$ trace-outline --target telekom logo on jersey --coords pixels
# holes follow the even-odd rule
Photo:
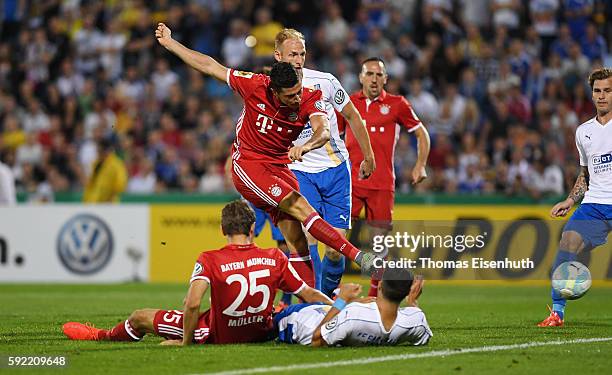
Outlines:
[[[259,128],[258,131],[264,134],[268,134],[267,130],[271,130],[273,127],[274,123],[273,119],[270,118],[262,114],[258,114],[256,125]],[[278,126],[276,130],[276,131],[280,132],[284,129],[282,127]],[[294,131],[290,129],[287,130],[288,133],[292,133]]]
[[[273,120],[266,116],[261,114],[258,114],[256,124],[259,128],[259,132],[266,134],[268,132],[265,130],[272,130]]]

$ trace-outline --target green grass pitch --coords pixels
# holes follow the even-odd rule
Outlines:
[[[296,364],[320,364],[332,362],[437,351],[537,342],[612,337],[612,286],[596,284],[582,300],[568,302],[566,327],[559,329],[544,329],[536,327],[536,323],[547,315],[545,305],[549,300],[549,288],[544,286],[506,285],[456,285],[428,284],[420,301],[435,335],[427,347],[325,348],[319,349],[274,343],[218,346],[206,345],[181,348],[159,346],[161,339],[151,336],[139,343],[77,342],[66,340],[61,331],[61,324],[71,320],[92,322],[98,327],[109,328],[127,317],[132,310],[145,307],[180,309],[186,285],[150,284],[99,285],[0,285],[0,355],[67,355],[69,363],[66,368],[44,369],[8,369],[0,364],[0,373],[10,371],[16,373],[91,374],[140,373],[195,374],[280,366],[279,374],[291,372],[285,366]],[[547,374],[608,374],[612,365],[612,341],[543,346],[488,352],[478,352],[420,358],[397,359],[365,364],[354,364],[293,371],[299,373],[374,374],[450,374]],[[261,373],[272,373],[271,369],[263,369]]]

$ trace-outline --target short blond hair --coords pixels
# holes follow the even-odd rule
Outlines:
[[[304,42],[305,44],[305,39],[303,34],[300,32],[294,29],[290,28],[286,28],[276,34],[275,41],[275,50],[279,50],[280,46],[284,43],[284,41],[291,39],[298,39]]]
[[[596,69],[590,74],[588,80],[590,85],[592,89],[593,88],[594,82],[597,80],[604,80],[610,78],[612,78],[612,68],[599,68],[601,69]]]

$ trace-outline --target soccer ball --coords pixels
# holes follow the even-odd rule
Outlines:
[[[552,286],[563,298],[571,300],[577,299],[583,296],[589,289],[592,283],[590,271],[584,264],[575,261],[561,263],[554,271],[552,277]]]

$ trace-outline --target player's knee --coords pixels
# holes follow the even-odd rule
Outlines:
[[[279,208],[290,215],[303,222],[314,210],[305,198],[299,193],[294,191],[288,194],[280,203]]]
[[[277,241],[277,245],[280,250],[284,253],[285,253],[289,252],[289,248],[286,241],[284,240],[280,241]]]
[[[318,240],[312,236],[309,232],[307,232],[305,233],[307,241],[309,246],[312,245],[316,245],[318,244]]]
[[[302,236],[298,236],[294,238],[292,242],[297,253],[301,256],[306,256],[310,254],[308,241],[307,241],[305,236],[303,234]]]
[[[577,232],[573,231],[564,231],[562,235],[559,247],[563,250],[570,252],[578,253],[580,251],[584,248],[584,242],[581,235]]]
[[[137,330],[141,328],[146,325],[146,321],[147,315],[144,310],[135,310],[128,318],[129,322],[133,328]]]
[[[336,262],[340,260],[342,256],[342,254],[328,247],[326,247],[325,250],[325,256],[330,260],[334,262]]]

